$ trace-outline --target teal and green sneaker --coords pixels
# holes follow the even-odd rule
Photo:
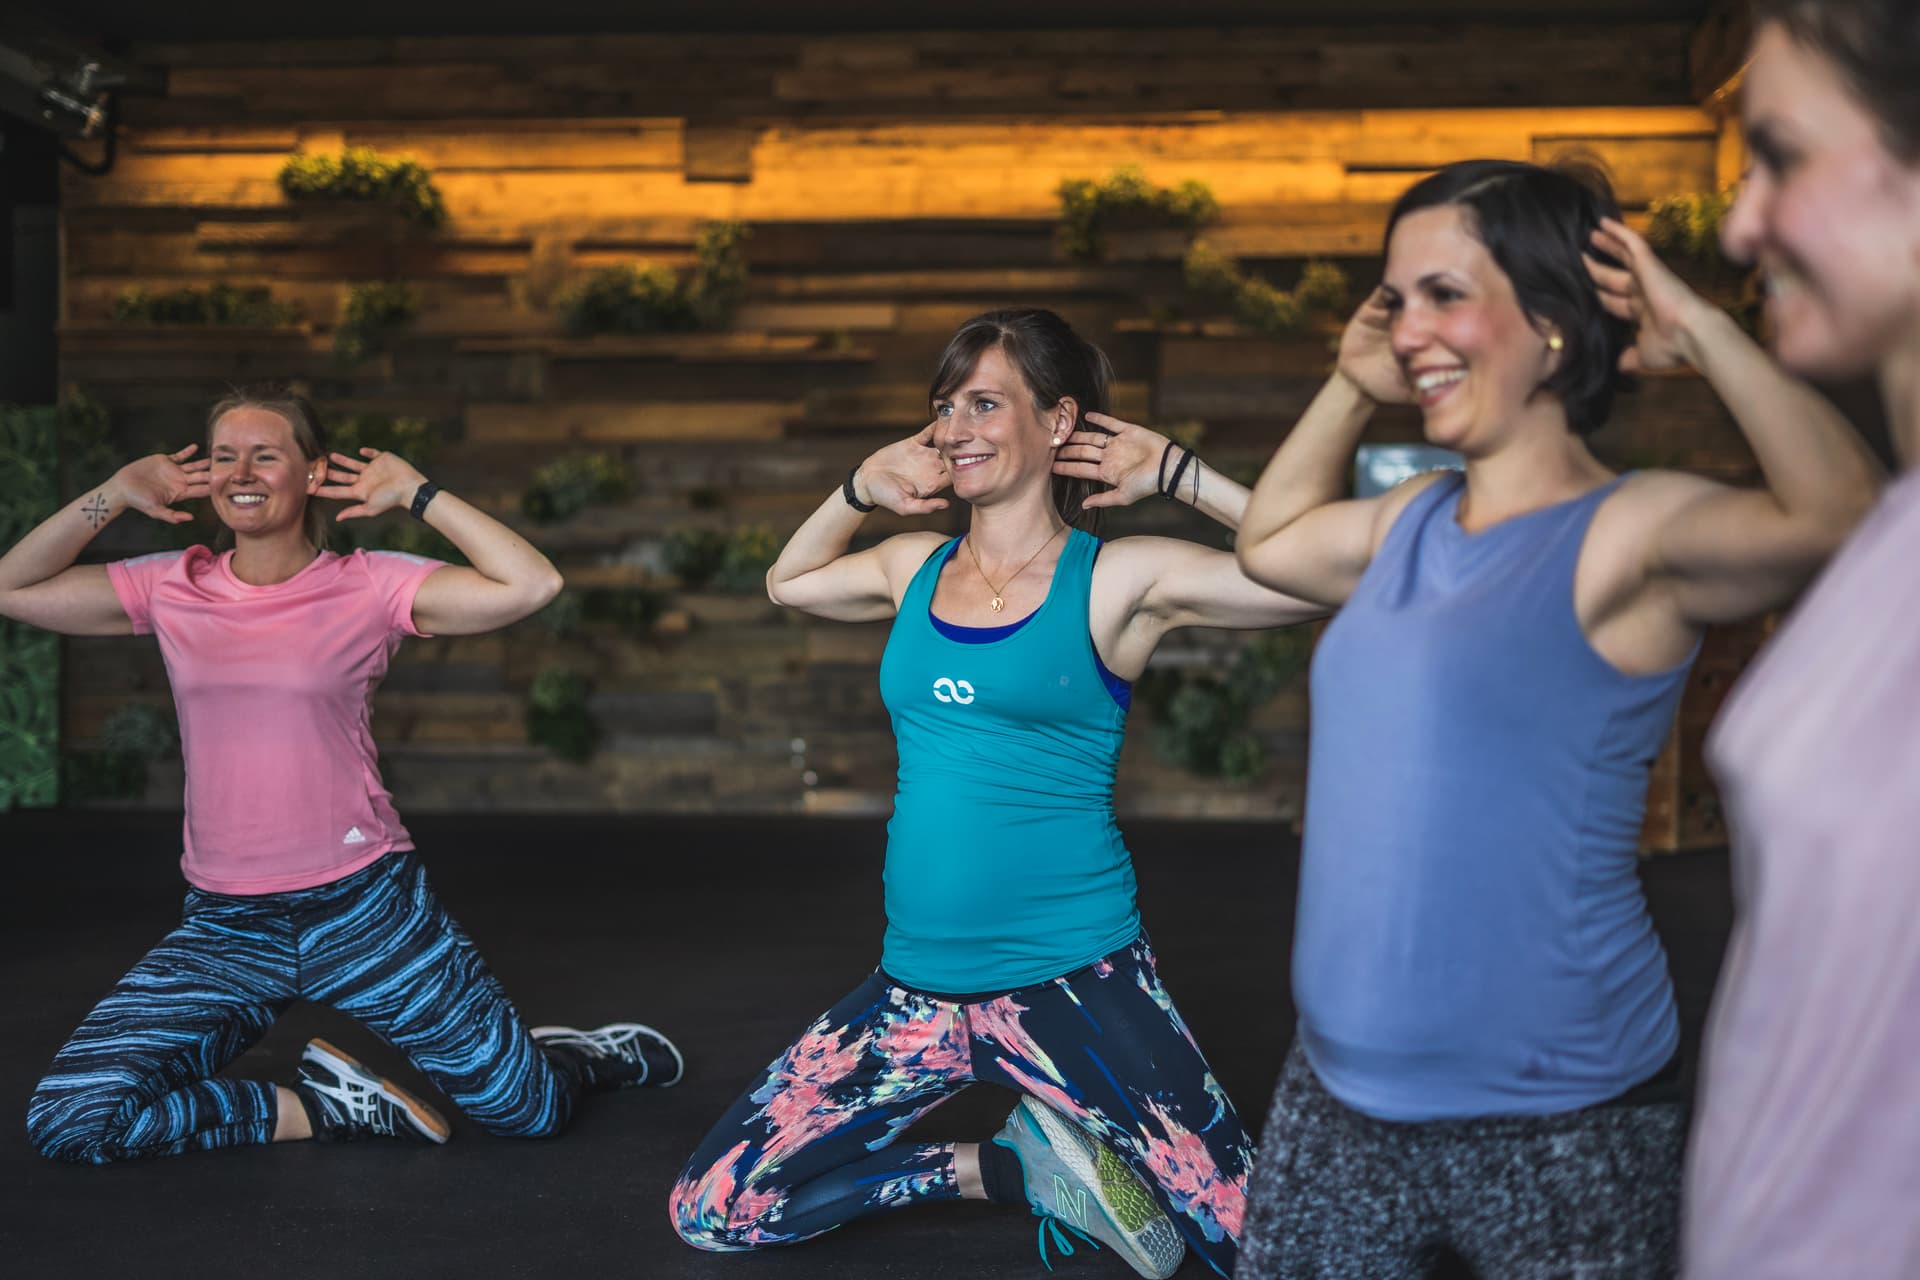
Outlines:
[[[1049,1226],[1053,1226],[1052,1242],[1068,1255],[1073,1246],[1056,1224],[1062,1224],[1080,1238],[1105,1244],[1126,1260],[1140,1275],[1159,1280],[1172,1276],[1185,1257],[1185,1243],[1154,1197],[1122,1159],[1074,1123],[1030,1096],[1022,1098],[992,1141],[1013,1151],[1021,1163],[1027,1198],[1035,1213],[1043,1218],[1040,1237],[1043,1262],[1046,1258]]]

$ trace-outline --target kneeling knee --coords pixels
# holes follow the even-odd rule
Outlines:
[[[27,1128],[30,1145],[42,1156],[60,1161],[86,1163],[105,1163],[111,1158],[107,1153],[112,1135],[99,1108],[77,1105],[72,1097],[50,1094],[43,1090],[36,1092],[28,1108]]]
[[[734,1187],[732,1168],[724,1163],[706,1171],[686,1170],[670,1194],[668,1206],[669,1217],[676,1234],[691,1247],[712,1252],[738,1251],[785,1242],[778,1234],[766,1229],[767,1212],[780,1200],[777,1193],[754,1194],[748,1187]]]

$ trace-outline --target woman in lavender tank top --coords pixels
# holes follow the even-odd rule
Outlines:
[[[1772,347],[1792,371],[1825,379],[1875,379],[1888,415],[1894,450],[1906,470],[1734,691],[1708,743],[1735,837],[1736,924],[1705,1040],[1701,1098],[1685,1183],[1684,1271],[1691,1280],[1776,1280],[1820,1274],[1880,1280],[1920,1276],[1920,887],[1920,475],[1920,125],[1920,7],[1906,0],[1761,0],[1740,108],[1752,162],[1722,234],[1725,250],[1764,273]]]
[[[1342,610],[1316,653],[1306,823],[1293,973],[1299,1029],[1261,1139],[1239,1276],[1418,1278],[1440,1250],[1453,1250],[1488,1280],[1572,1275],[1641,1280],[1674,1272],[1684,1125],[1672,987],[1632,866],[1646,779],[1704,626],[1752,617],[1788,604],[1843,541],[1875,496],[1878,466],[1837,411],[1777,367],[1724,313],[1690,293],[1625,225],[1603,177],[1500,160],[1453,165],[1410,189],[1388,218],[1384,280],[1345,330],[1338,367],[1263,475],[1237,541],[1242,566],[1256,581]],[[1586,437],[1605,423],[1622,374],[1685,367],[1703,374],[1732,412],[1759,461],[1767,487],[1742,490],[1674,471],[1615,474],[1590,452]],[[1374,499],[1343,500],[1344,480],[1368,420],[1380,404],[1416,404],[1428,441],[1463,455],[1465,471],[1417,477]]]

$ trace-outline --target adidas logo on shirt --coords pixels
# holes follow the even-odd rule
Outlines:
[[[343,844],[351,845],[365,842],[366,838],[355,825],[348,831],[343,840]]]

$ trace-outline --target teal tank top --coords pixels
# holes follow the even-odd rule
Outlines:
[[[1024,625],[1002,639],[972,644],[940,634],[930,610],[935,584],[957,539],[945,543],[919,570],[905,594],[881,661],[880,686],[897,741],[898,779],[884,872],[887,925],[881,968],[910,989],[947,993],[1001,992],[1060,976],[1132,943],[1140,932],[1133,867],[1113,813],[1112,794],[1126,717],[1103,677],[1089,630],[1089,592],[1098,539],[1073,529],[1058,562],[1046,600]]]

